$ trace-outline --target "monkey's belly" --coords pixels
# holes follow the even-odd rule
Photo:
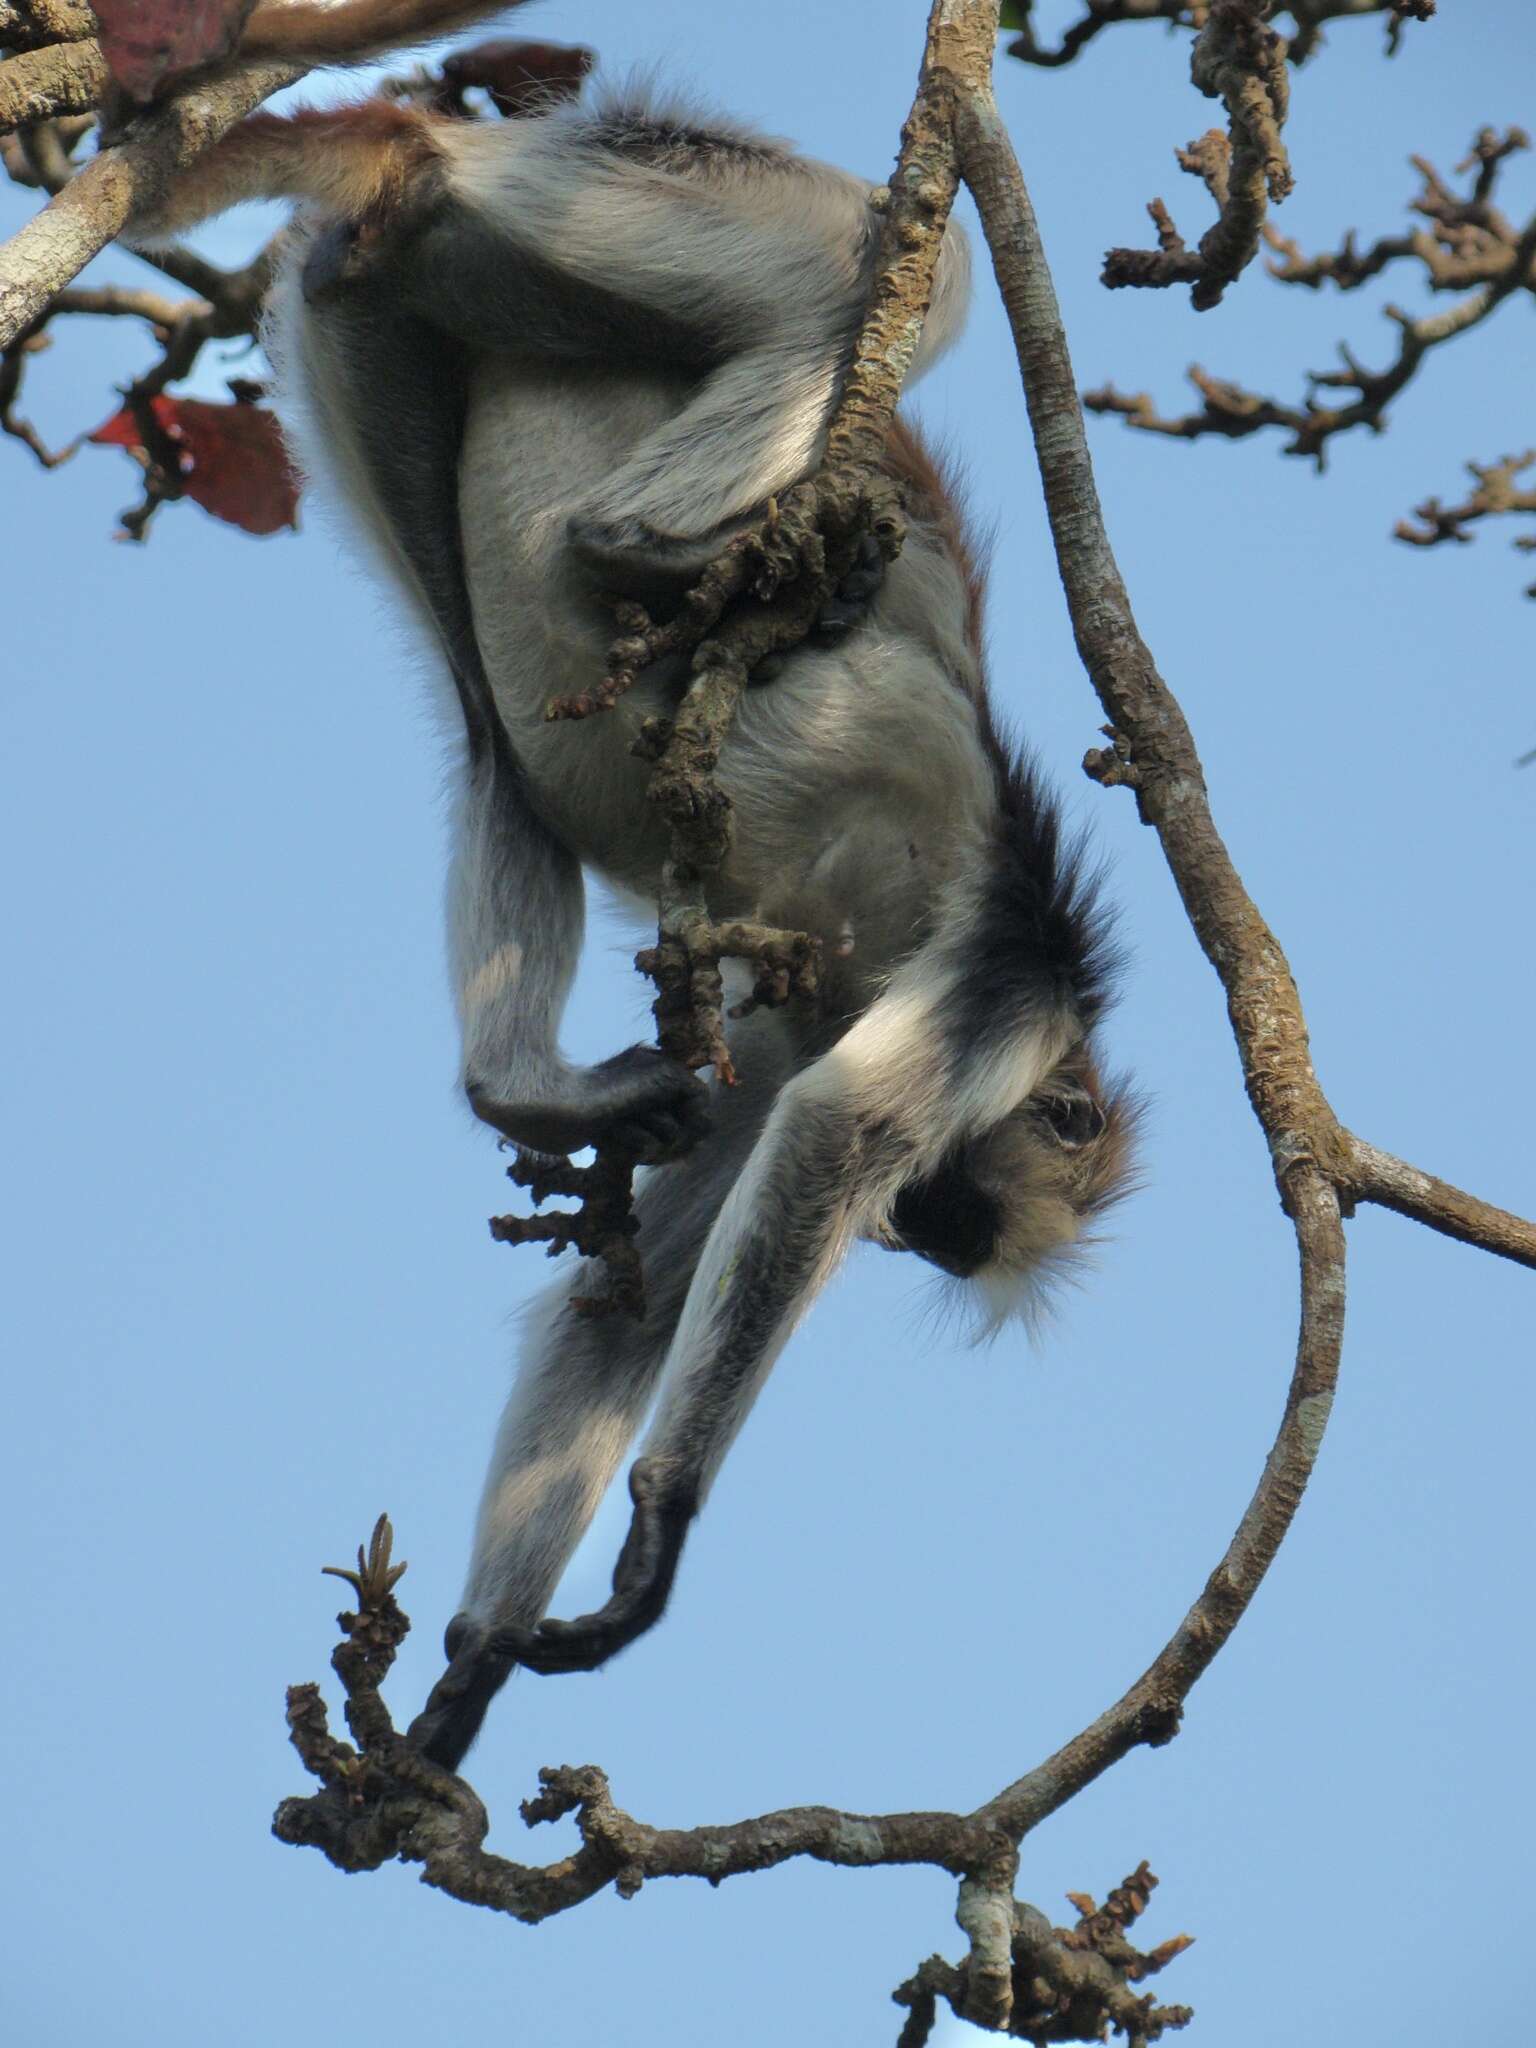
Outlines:
[[[928,934],[945,884],[970,861],[992,815],[992,784],[968,704],[946,680],[921,666],[911,672],[888,643],[872,637],[867,649],[800,651],[778,680],[748,692],[723,745],[716,779],[731,803],[732,844],[723,865],[704,881],[710,913],[808,933],[822,942],[830,1002],[855,1007]],[[504,672],[494,676],[499,701],[536,809],[579,859],[628,898],[655,905],[671,848],[671,831],[648,795],[652,764],[633,750],[643,719],[672,710],[677,689],[647,677],[612,710],[584,720],[548,722],[541,714],[549,677],[523,675],[516,690]]]

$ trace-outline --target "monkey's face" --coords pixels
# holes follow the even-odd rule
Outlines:
[[[985,1325],[994,1329],[1011,1315],[1038,1310],[1046,1291],[1088,1239],[1093,1223],[1133,1183],[1132,1142],[1139,1108],[1124,1086],[1106,1085],[1083,1053],[1077,1053],[998,1126],[950,1151],[932,1173],[901,1188],[879,1240],[889,1248],[913,1251],[952,1277],[975,1283],[983,1299]]]

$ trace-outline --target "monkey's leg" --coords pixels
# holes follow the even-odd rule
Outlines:
[[[809,1074],[788,1085],[756,1151],[720,1214],[696,1273],[672,1348],[662,1405],[631,1475],[632,1525],[614,1572],[612,1596],[600,1610],[570,1621],[549,1619],[500,1631],[497,1645],[533,1670],[557,1672],[594,1669],[649,1629],[664,1611],[688,1530],[719,1465],[800,1313],[838,1263],[858,1229],[860,1181],[873,1188],[870,1159],[860,1159],[860,1131],[850,1108],[808,1095]],[[893,1163],[878,1177],[899,1185],[902,1170]]]
[[[813,468],[863,306],[873,257],[875,220],[859,182],[723,131],[704,137],[692,154],[672,141],[662,162],[647,161],[657,123],[641,109],[585,122],[560,117],[477,133],[472,124],[432,131],[442,154],[445,201],[411,247],[409,288],[415,309],[479,349],[526,350],[545,357],[679,373],[693,384],[677,414],[625,455],[572,521],[573,539],[596,558],[656,554],[681,572],[709,558],[697,546]]]
[[[304,455],[331,471],[397,580],[436,630],[455,686],[468,740],[450,887],[450,949],[463,1033],[463,1086],[476,1113],[514,1140],[537,1150],[563,1154],[600,1141],[624,1144],[645,1160],[667,1157],[695,1142],[704,1127],[705,1087],[687,1070],[650,1046],[636,1046],[592,1067],[573,1066],[559,1054],[558,1027],[583,940],[584,895],[579,862],[535,814],[485,679],[464,575],[458,513],[458,470],[464,418],[464,366],[460,344],[428,321],[402,310],[398,280],[386,262],[364,278],[332,282],[338,228],[321,235],[299,273],[286,276],[275,318],[276,350],[296,391]],[[306,279],[316,295],[303,302]]]
[[[1047,986],[1023,987],[1013,1017],[994,999],[980,1018],[967,1011],[963,977],[975,970],[965,948],[975,930],[957,913],[954,928],[900,969],[883,994],[835,1047],[786,1086],[708,1241],[674,1340],[662,1402],[633,1473],[635,1517],[615,1574],[613,1596],[601,1610],[569,1622],[546,1619],[530,1634],[507,1630],[500,1645],[532,1669],[548,1672],[595,1668],[650,1627],[665,1607],[687,1530],[774,1361],[798,1319],[858,1235],[883,1226],[903,1185],[931,1170],[953,1145],[1001,1120],[1049,1073],[1070,1041],[1071,1025]]]
[[[517,1662],[501,1645],[502,1631],[536,1622],[630,1443],[654,1393],[704,1242],[735,1177],[752,1150],[789,1058],[776,1019],[752,1019],[740,1086],[720,1092],[716,1130],[691,1158],[648,1175],[637,1202],[647,1274],[647,1312],[643,1322],[580,1316],[570,1308],[570,1294],[586,1277],[574,1274],[553,1288],[532,1313],[514,1389],[502,1420],[483,1495],[463,1606],[444,1639],[451,1663],[410,1730],[410,1739],[436,1761],[454,1768],[475,1738],[487,1707]]]
[[[557,1031],[580,950],[584,919],[582,878],[575,857],[541,825],[522,799],[514,763],[500,758],[471,765],[461,807],[449,892],[450,954],[463,1031],[463,1087],[475,1113],[525,1147],[558,1155],[600,1143],[622,1146],[644,1161],[672,1158],[694,1146],[708,1128],[708,1089],[687,1069],[651,1045],[637,1045],[592,1066],[573,1066],[559,1052]]]

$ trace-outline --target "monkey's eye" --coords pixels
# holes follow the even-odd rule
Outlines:
[[[1040,1098],[1039,1106],[1042,1117],[1060,1144],[1066,1149],[1079,1149],[1100,1136],[1106,1127],[1106,1116],[1098,1101],[1084,1089],[1070,1088]]]

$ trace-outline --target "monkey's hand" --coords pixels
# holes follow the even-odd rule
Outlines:
[[[854,562],[823,602],[811,635],[813,642],[824,644],[841,639],[864,620],[884,583],[887,569],[886,559],[874,535],[866,534],[860,538]]]
[[[461,1613],[447,1627],[444,1646],[450,1664],[433,1688],[422,1711],[410,1725],[406,1739],[421,1753],[447,1770],[455,1770],[479,1733],[488,1706],[515,1667],[515,1659],[493,1649],[486,1634]]]
[[[613,522],[577,517],[568,522],[568,534],[574,554],[597,589],[636,600],[659,620],[672,616],[686,592],[736,537],[754,530],[756,520],[732,523],[698,539],[662,534],[633,519]],[[864,621],[885,580],[887,560],[873,534],[860,537],[852,564],[823,600],[810,633],[812,644],[836,643]],[[752,681],[764,681],[782,665],[775,659],[759,664]]]
[[[629,1483],[635,1514],[614,1571],[612,1596],[602,1609],[570,1621],[543,1619],[534,1630],[508,1629],[495,1630],[489,1640],[495,1650],[542,1674],[594,1670],[651,1628],[662,1617],[695,1508],[666,1487],[657,1466],[642,1458],[632,1467]]]
[[[644,1164],[682,1157],[708,1132],[708,1089],[692,1072],[652,1046],[636,1045],[590,1068],[565,1067],[537,1077],[537,1084],[511,1085],[503,1089],[469,1074],[465,1093],[476,1114],[522,1147],[552,1155],[571,1154],[587,1146],[621,1147]]]

